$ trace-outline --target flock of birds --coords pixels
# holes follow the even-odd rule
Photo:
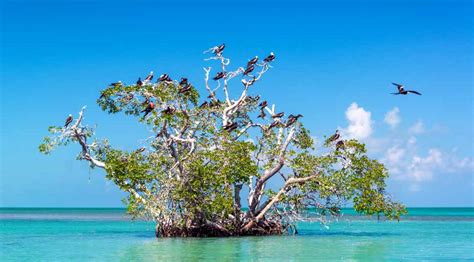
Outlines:
[[[271,114],[273,121],[268,127],[268,130],[275,127],[279,127],[283,126],[287,128],[296,123],[299,118],[304,116],[300,114],[296,115],[289,114],[286,122],[282,122],[282,117],[286,114],[283,112]],[[243,72],[243,76],[247,76],[254,71],[259,58],[260,57],[256,56],[249,60]],[[191,91],[192,87],[189,83],[187,78],[182,77],[179,86],[178,94],[185,94]],[[412,90],[405,90],[403,85],[395,83],[391,83],[397,87],[398,92],[390,94],[397,95],[406,95],[410,93],[418,95],[422,95],[418,91]],[[329,139],[330,143],[336,142],[336,149],[344,148],[344,140],[339,140],[341,137],[338,129]],[[143,81],[140,76],[135,84],[140,87],[149,83],[153,80],[154,74],[152,70]],[[144,103],[147,105],[145,109],[141,111],[144,118],[155,109],[155,104],[147,99]],[[213,107],[218,106],[222,103],[218,98],[211,101],[206,101],[201,104],[199,108]],[[262,101],[258,106],[260,110],[258,117],[264,119],[266,116],[265,109],[268,105],[268,101]],[[231,132],[239,127],[238,122],[230,122],[222,127],[224,131]],[[225,43],[211,48],[212,52],[217,56],[221,56],[225,48]],[[173,81],[168,74],[163,74],[158,78],[157,83],[172,83]],[[215,76],[211,79],[217,81],[226,77],[226,72],[217,72]],[[275,56],[272,51],[267,57],[262,60],[266,63],[269,63],[275,60]],[[252,85],[256,80],[255,76],[249,80],[242,79],[242,83],[247,86]],[[171,114],[175,112],[174,107],[168,107],[161,112],[164,114]],[[72,123],[73,119],[71,114],[66,118],[65,129]],[[109,84],[113,87],[119,87],[124,84],[120,81]],[[257,101],[261,98],[258,96],[254,98],[250,97],[248,98],[252,100]],[[213,98],[211,94],[208,98]]]

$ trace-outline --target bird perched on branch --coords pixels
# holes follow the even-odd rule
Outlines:
[[[142,112],[142,113],[144,112],[145,113],[143,117],[144,118],[151,112],[154,110],[155,106],[153,102],[149,102],[147,106]]]
[[[224,49],[225,49],[225,45],[224,43],[220,45],[213,48],[213,53],[217,55],[221,55]]]
[[[275,56],[273,52],[271,52],[269,56],[267,56],[264,60],[264,62],[268,63],[273,61],[275,58]]]
[[[163,114],[167,114],[168,115],[173,113],[177,110],[173,107],[169,106],[168,105],[166,109],[162,111]]]
[[[134,152],[138,153],[142,153],[146,150],[145,147],[142,147],[138,149]]]
[[[206,101],[202,103],[199,107],[200,108],[204,108],[208,106],[208,102]]]
[[[398,91],[397,93],[392,93],[390,94],[399,95],[407,95],[409,93],[418,94],[416,95],[420,95],[422,94],[418,92],[413,90],[405,90],[403,85],[402,85],[395,83],[391,83],[397,87]]]
[[[255,67],[252,63],[251,65],[247,67],[243,73],[243,75],[247,75],[251,73],[255,68]]]
[[[166,74],[162,74],[159,78],[158,81],[161,82],[172,82],[172,80],[169,76],[169,75],[165,73]]]
[[[337,142],[336,145],[336,150],[344,149],[344,147],[345,145],[343,140],[341,140]]]
[[[340,137],[339,129],[338,131],[337,129],[334,135],[333,135],[329,138],[329,142],[333,142],[339,139]]]
[[[248,61],[247,63],[247,67],[252,66],[250,65],[254,65],[256,64],[258,60],[258,56],[255,56],[255,57]]]
[[[223,78],[224,76],[225,78],[225,73],[223,72],[218,72],[214,78],[213,76],[213,80],[218,80]]]
[[[300,114],[299,114],[295,116],[291,114],[291,115],[288,116],[288,120],[285,126],[288,127],[294,124],[298,119],[299,118],[304,116]]]
[[[274,120],[276,121],[273,121],[270,125],[268,129],[270,130],[271,129],[274,127],[278,126],[282,123],[278,120]]]
[[[238,124],[235,122],[233,123],[229,123],[223,127],[224,130],[230,132],[231,132],[237,128],[238,128]]]
[[[153,78],[154,75],[152,70],[146,78],[145,78],[144,82],[150,82]]]
[[[122,86],[122,82],[120,81],[112,83],[108,86],[116,87],[118,87]]]
[[[258,118],[260,118],[264,119],[266,116],[266,115],[263,109],[261,109],[261,111],[259,115],[258,114]]]
[[[192,88],[192,86],[190,85],[186,85],[188,86],[185,86],[179,89],[178,94],[181,94],[189,92]]]
[[[182,77],[180,82],[179,83],[180,86],[184,87],[188,86],[188,79],[183,77]]]
[[[70,113],[66,120],[64,127],[65,128],[67,128],[69,125],[73,120],[73,117]]]
[[[141,77],[139,77],[136,83],[137,86],[142,86],[143,84],[142,79],[141,81]]]
[[[274,114],[273,113],[272,118],[280,118],[284,116],[284,112],[279,112],[281,113]]]
[[[245,87],[253,85],[256,81],[256,77],[254,76],[253,78],[247,81],[248,80],[243,79],[241,80],[244,85],[245,86],[247,86]]]

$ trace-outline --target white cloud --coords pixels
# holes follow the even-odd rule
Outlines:
[[[436,149],[429,149],[427,157],[420,157],[416,155],[412,157],[410,165],[407,167],[405,175],[417,182],[428,181],[432,179],[434,171],[442,167],[443,165],[442,157],[443,155],[440,150]]]
[[[400,111],[398,107],[394,107],[394,108],[385,114],[384,121],[386,123],[392,128],[395,128],[401,122],[401,118],[399,114]]]
[[[358,106],[357,103],[352,103],[347,109],[345,113],[347,119],[349,123],[347,128],[342,129],[342,135],[348,138],[363,139],[368,138],[372,133],[372,127],[371,112],[367,111],[363,108]]]
[[[409,132],[413,134],[421,134],[425,132],[425,127],[422,121],[420,120],[419,119],[416,123],[409,128]]]

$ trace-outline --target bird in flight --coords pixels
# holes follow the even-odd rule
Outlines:
[[[64,127],[67,128],[69,124],[73,121],[73,117],[70,113],[66,120]]]
[[[413,90],[405,90],[403,85],[395,83],[391,83],[397,87],[398,91],[397,93],[392,93],[390,94],[399,95],[407,95],[409,93],[418,94],[416,95],[420,95],[422,94],[418,92]]]

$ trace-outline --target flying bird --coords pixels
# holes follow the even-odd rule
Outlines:
[[[275,58],[275,56],[273,52],[271,52],[269,56],[267,56],[264,60],[264,62],[268,62],[266,63],[272,62]]]
[[[264,108],[268,105],[267,101],[265,100],[261,102],[258,106],[263,109]]]
[[[73,121],[73,117],[70,113],[66,120],[64,127],[67,128],[69,124]]]
[[[247,66],[248,67],[252,65],[255,65],[256,64],[258,60],[258,56],[255,56],[255,57],[248,61]]]
[[[225,48],[225,44],[224,43],[220,45],[213,48],[213,53],[219,55],[222,53]]]
[[[280,118],[284,116],[284,112],[282,112],[272,115],[272,118]]]
[[[146,82],[150,82],[153,78],[154,75],[152,70],[147,77],[146,77],[144,81]]]
[[[142,79],[141,81],[141,77],[140,76],[136,83],[137,86],[142,86],[143,84]]]
[[[341,137],[340,136],[339,130],[336,130],[335,134],[333,135],[329,138],[329,142],[332,142],[337,140]]]
[[[213,80],[217,80],[222,79],[225,75],[225,73],[223,72],[218,72],[214,78],[213,76]]]
[[[245,70],[243,74],[243,75],[247,75],[252,72],[255,68],[256,67],[252,64],[253,65],[248,66]]]
[[[148,106],[142,111],[143,114],[143,112],[145,113],[143,117],[144,118],[151,112],[154,110],[155,106],[153,102],[149,102]]]
[[[422,94],[418,92],[413,90],[405,90],[403,85],[402,85],[395,83],[391,83],[396,86],[398,90],[398,93],[392,93],[390,94],[399,95],[407,95],[409,93],[413,93],[419,95],[420,95]]]

